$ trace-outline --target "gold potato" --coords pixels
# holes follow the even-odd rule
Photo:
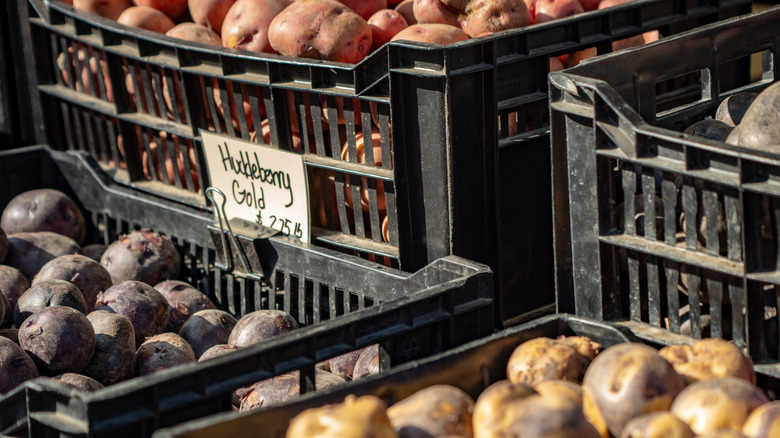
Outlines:
[[[514,350],[507,364],[507,376],[510,381],[524,383],[534,386],[540,382],[547,380],[581,381],[588,365],[598,349],[598,344],[590,344],[581,339],[566,339],[535,338],[522,344]]]
[[[730,377],[704,380],[692,384],[683,390],[675,400],[671,408],[672,413],[687,423],[696,434],[701,434],[725,431],[732,431],[739,432],[749,416],[755,409],[769,401],[765,394],[754,385],[742,379]]]
[[[401,438],[408,437],[437,437],[442,435],[453,434],[459,435],[469,438],[473,437],[472,420],[472,414],[474,407],[474,402],[469,395],[460,389],[449,385],[435,385],[419,391],[387,409],[387,414],[393,427]]]
[[[780,436],[780,401],[775,401],[762,405],[753,411],[747,419],[742,429],[742,433],[748,438],[771,437],[775,437]]]
[[[360,397],[348,396],[343,403],[305,410],[291,421],[285,437],[290,438],[363,438],[368,436],[378,438],[397,438],[398,436],[391,426],[387,415],[385,402],[374,396],[364,396]]]
[[[620,438],[692,438],[696,435],[687,424],[666,410],[642,415],[633,419],[627,423]]]
[[[736,377],[755,384],[756,377],[751,360],[742,354],[740,350],[730,342],[719,339],[709,338],[700,340],[692,345],[682,344],[665,347],[659,351],[660,355],[670,362],[677,372],[683,376],[688,384],[698,381],[712,378],[731,377]]]

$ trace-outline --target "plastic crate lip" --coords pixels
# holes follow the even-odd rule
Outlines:
[[[519,28],[506,30],[482,37],[472,38],[451,44],[441,45],[411,41],[392,41],[371,53],[363,60],[355,64],[263,53],[257,53],[245,50],[188,42],[151,31],[131,27],[119,24],[112,20],[93,14],[78,10],[71,6],[55,0],[27,0],[35,2],[44,1],[47,6],[61,13],[83,20],[93,26],[105,30],[113,31],[125,36],[134,37],[148,42],[157,43],[179,50],[191,50],[197,52],[209,52],[209,54],[229,55],[238,59],[280,61],[290,64],[302,66],[322,66],[347,71],[353,71],[362,64],[374,61],[376,54],[393,47],[398,47],[428,52],[437,51],[454,51],[460,49],[469,49],[474,46],[509,37],[520,37],[527,34],[542,33],[548,30],[582,22],[584,16],[595,21],[615,14],[632,10],[641,11],[643,6],[661,2],[663,0],[638,0],[603,9],[599,9],[545,23],[533,24]],[[708,6],[699,5],[691,9],[707,10]],[[621,31],[613,32],[612,37],[620,36]],[[589,42],[596,44],[600,40],[596,38]],[[677,14],[681,17],[687,16],[684,12]],[[604,40],[610,39],[610,35],[604,35]]]

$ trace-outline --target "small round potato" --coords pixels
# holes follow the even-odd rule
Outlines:
[[[675,400],[671,407],[671,412],[688,424],[695,433],[702,434],[723,431],[732,431],[739,432],[749,416],[755,409],[769,401],[766,395],[754,385],[742,379],[730,377],[704,380],[692,384],[683,390]]]

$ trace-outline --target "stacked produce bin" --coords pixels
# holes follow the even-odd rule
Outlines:
[[[285,437],[288,422],[304,410],[342,401],[349,395],[375,395],[392,405],[424,388],[440,384],[455,385],[475,398],[490,384],[507,377],[507,361],[518,344],[540,337],[585,335],[606,347],[625,342],[643,343],[657,348],[678,343],[690,344],[704,337],[725,338],[754,361],[758,385],[771,400],[778,397],[777,315],[776,268],[778,239],[775,212],[777,155],[768,147],[757,149],[681,133],[695,122],[714,117],[720,102],[739,93],[764,90],[778,78],[777,54],[780,42],[776,24],[780,16],[780,7],[711,25],[652,44],[600,57],[569,70],[550,74],[550,93],[558,312],[500,332],[442,354],[411,363],[391,373],[320,394],[311,394],[297,401],[251,413],[224,414],[157,431],[159,437],[196,438],[225,432],[235,436],[256,436],[261,424],[267,427],[259,436]],[[719,82],[723,68],[752,56],[763,59],[763,73],[753,76],[750,84],[734,87]],[[699,77],[698,90],[660,108],[657,85],[678,77]],[[656,212],[653,220],[645,219],[645,212]]]
[[[273,308],[288,311],[304,329],[206,364],[184,366],[87,394],[36,379],[0,398],[0,432],[36,436],[148,436],[160,429],[220,412],[219,416],[158,432],[160,436],[205,436],[230,430],[280,436],[285,420],[306,407],[337,400],[349,392],[382,394],[391,402],[432,383],[460,383],[474,397],[489,384],[506,377],[503,362],[518,343],[540,336],[587,335],[606,346],[641,339],[656,346],[687,338],[671,336],[659,339],[602,322],[563,315],[550,316],[489,336],[495,328],[514,323],[554,302],[547,77],[550,59],[592,47],[607,53],[616,40],[658,29],[665,36],[749,11],[750,3],[647,0],[443,47],[401,42],[385,46],[357,65],[266,56],[204,46],[127,28],[53,1],[28,0],[19,6],[21,33],[34,53],[26,58],[33,98],[32,121],[53,149],[37,148],[0,154],[6,198],[32,188],[51,187],[66,191],[89,213],[92,241],[108,243],[122,233],[147,226],[172,237],[186,265],[181,278],[207,292],[219,307],[239,316],[257,309]],[[313,244],[282,236],[260,239],[234,233],[217,221],[204,193],[211,184],[205,168],[202,133],[206,130],[302,154],[310,183]],[[323,360],[376,343],[381,344],[382,375],[257,413],[231,415],[231,394],[236,388],[291,371],[300,371],[301,392],[313,390],[316,365]],[[657,102],[666,108],[696,93],[700,72],[667,78],[658,88]],[[370,137],[377,134],[383,162],[365,164],[357,157],[359,136]],[[720,82],[736,87],[749,81],[744,62],[733,62],[718,72]],[[767,388],[774,384],[772,373],[763,373],[760,382]],[[245,273],[231,270],[242,263]]]
[[[25,58],[37,84],[32,100],[41,102],[32,120],[45,135],[42,141],[57,149],[88,151],[119,182],[197,207],[210,209],[202,190],[210,185],[205,171],[200,129],[248,140],[263,130],[263,118],[267,116],[266,137],[257,135],[255,141],[302,153],[309,177],[314,244],[349,253],[410,272],[452,253],[488,265],[496,272],[498,321],[508,320],[553,304],[553,267],[550,211],[546,81],[550,58],[593,47],[602,53],[612,50],[612,42],[655,29],[666,35],[750,11],[749,1],[642,0],[533,27],[517,29],[444,47],[394,42],[378,50],[356,65],[264,55],[195,44],[121,26],[97,16],[83,14],[57,1],[29,0],[21,11],[22,34],[35,53]],[[370,138],[373,130],[378,139],[382,163],[360,163],[355,147],[360,136]],[[518,295],[524,287],[537,292]],[[386,220],[387,232],[379,232]]]
[[[559,310],[598,319],[624,319],[640,327],[656,328],[699,338],[706,335],[731,339],[758,361],[777,362],[776,287],[777,238],[774,204],[777,193],[773,188],[777,158],[768,146],[760,148],[741,147],[681,133],[691,124],[714,116],[720,102],[737,93],[762,90],[777,80],[776,54],[779,40],[773,21],[779,16],[776,7],[745,20],[734,20],[615,57],[609,56],[550,77],[554,167],[556,252]],[[655,83],[694,72],[702,72],[700,92],[676,106],[659,112],[655,97]],[[763,71],[747,86],[732,88],[719,82],[722,66],[752,56],[762,57]],[[645,220],[645,211],[655,211],[654,220]],[[678,54],[685,51],[685,62],[679,62]]]

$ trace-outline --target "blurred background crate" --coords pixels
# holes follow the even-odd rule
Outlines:
[[[390,43],[356,65],[261,55],[193,44],[127,28],[99,17],[82,14],[57,1],[29,0],[20,4],[21,36],[33,54],[24,58],[35,86],[30,87],[34,125],[40,129],[40,141],[58,149],[88,151],[116,181],[190,205],[208,209],[202,189],[208,186],[199,133],[202,129],[302,153],[309,173],[313,244],[335,249],[410,272],[451,253],[489,265],[496,274],[498,321],[515,321],[554,302],[547,95],[547,76],[550,58],[593,47],[601,54],[611,50],[612,42],[655,29],[666,35],[750,11],[750,3],[743,0],[644,0],[444,47],[407,43]],[[375,135],[377,152],[360,161],[357,142]],[[672,84],[668,90],[676,92],[684,83]]]
[[[688,32],[655,44],[585,63],[564,73],[550,75],[554,187],[555,240],[559,310],[602,320],[621,320],[649,338],[680,332],[694,338],[715,337],[730,339],[773,375],[780,375],[777,314],[780,296],[778,270],[780,266],[777,180],[780,156],[770,150],[751,149],[681,134],[689,124],[713,116],[722,100],[741,91],[760,91],[778,78],[777,56],[780,40],[777,30],[780,8],[774,7],[749,17],[730,20]],[[678,102],[676,107],[659,109],[656,94],[656,83],[697,72],[703,78],[698,93]],[[722,68],[751,58],[762,63],[763,68],[750,85],[734,88],[720,81]],[[654,220],[646,220],[644,212],[654,211]]]
[[[262,252],[265,271],[262,278],[237,277],[216,267],[219,263],[208,227],[215,221],[212,214],[116,184],[87,153],[55,151],[44,146],[0,152],[0,205],[5,206],[15,195],[31,189],[56,188],[68,194],[83,210],[88,221],[88,243],[110,243],[119,235],[146,226],[171,237],[184,261],[179,278],[203,290],[218,307],[238,317],[258,309],[278,309],[290,313],[303,328],[204,364],[190,364],[122,382],[93,393],[76,391],[44,379],[31,381],[0,397],[0,433],[5,435],[50,436],[132,437],[149,436],[156,429],[209,414],[232,410],[231,393],[236,389],[285,372],[300,370],[302,391],[313,389],[314,367],[319,361],[379,343],[381,369],[386,370],[399,364],[440,352],[494,332],[493,284],[489,268],[453,255],[437,260],[414,273],[406,273],[345,254],[275,236],[266,240],[247,240],[245,247],[251,258]]]

